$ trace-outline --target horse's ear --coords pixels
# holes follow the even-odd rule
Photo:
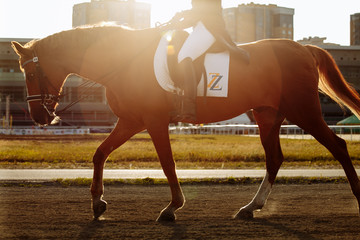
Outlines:
[[[12,47],[16,53],[20,56],[29,55],[31,55],[31,51],[29,49],[25,48],[19,43],[15,41],[12,41],[11,43]]]

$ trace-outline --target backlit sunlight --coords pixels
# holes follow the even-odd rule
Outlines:
[[[295,9],[294,20],[294,40],[298,40],[306,37],[312,36],[327,37],[327,41],[347,45],[349,44],[350,28],[349,24],[350,15],[360,11],[360,6],[356,0],[339,2],[335,1],[319,0],[315,1],[311,0],[294,1],[282,0],[222,0],[222,4],[223,8],[235,7],[239,4],[248,4],[252,2],[259,4],[277,4],[278,6]],[[29,1],[19,0],[0,0],[0,37],[5,38],[34,38],[44,37],[63,30],[71,29],[72,25],[72,13],[74,4],[92,1],[90,0],[33,0]],[[151,3],[151,26],[154,26],[156,22],[164,23],[170,20],[177,12],[191,8],[191,0],[135,0],[139,2]]]
[[[150,3],[152,11],[151,10],[152,18],[152,23],[153,27],[156,22],[158,22],[163,23],[169,21],[175,14],[177,12],[191,8],[191,0],[183,0],[179,1],[167,0],[166,1],[160,0],[143,0],[140,2],[143,2]]]

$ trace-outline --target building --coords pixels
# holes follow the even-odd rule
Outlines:
[[[350,16],[350,45],[360,45],[360,13],[357,13]]]
[[[282,38],[293,39],[293,21],[294,9],[282,7],[277,6],[272,4],[268,5],[264,5],[251,3],[249,4],[242,4],[237,7],[224,9],[223,14],[227,29],[231,36],[233,41],[239,43],[244,43],[251,42],[267,38]]]
[[[112,22],[119,25],[125,25],[135,29],[141,29],[150,27],[150,23],[151,9],[150,4],[137,2],[134,0],[123,1],[119,0],[93,0],[89,2],[74,5],[73,10],[73,27],[82,26],[80,25],[96,24],[102,22]]]
[[[323,46],[324,45],[333,45],[340,46],[340,44],[333,43],[329,43],[323,42],[328,38],[324,37],[320,37],[314,36],[316,37],[312,37],[304,38],[303,39],[296,41],[299,43],[304,45],[307,44],[315,45],[319,46],[319,45]]]
[[[31,41],[31,39],[10,39],[4,38],[0,40],[0,125],[2,126],[5,120],[6,104],[6,98],[9,97],[10,99],[10,113],[14,120],[14,122],[19,121],[19,124],[25,124],[31,120],[28,113],[27,109],[27,105],[25,102],[26,96],[26,92],[24,78],[23,74],[20,70],[19,66],[18,57],[13,50],[11,46],[11,41],[17,41],[23,44],[27,42]]]

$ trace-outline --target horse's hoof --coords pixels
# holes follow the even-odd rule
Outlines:
[[[156,221],[159,222],[175,222],[176,218],[175,214],[170,212],[164,211],[163,212],[162,211]]]
[[[107,206],[107,202],[103,200],[100,200],[94,203],[93,204],[94,219],[98,219],[106,210]]]
[[[249,211],[241,209],[233,218],[236,219],[242,219],[247,220],[252,219],[254,218],[253,213],[252,211]]]

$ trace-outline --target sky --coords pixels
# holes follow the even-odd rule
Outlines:
[[[222,0],[222,8],[235,7],[239,4],[248,3],[252,2],[262,4],[276,4],[282,7],[295,8],[294,23],[294,40],[299,40],[305,37],[313,36],[326,37],[325,42],[337,43],[343,45],[350,45],[350,15],[356,13],[360,13],[360,0],[344,0],[340,1],[334,0],[251,0],[247,1],[239,0]],[[72,8],[74,4],[85,2],[89,2],[91,0],[0,0],[0,38],[41,38],[72,27]],[[157,22],[167,22],[176,12],[191,8],[191,0],[136,0],[140,2],[152,3],[152,26]]]

